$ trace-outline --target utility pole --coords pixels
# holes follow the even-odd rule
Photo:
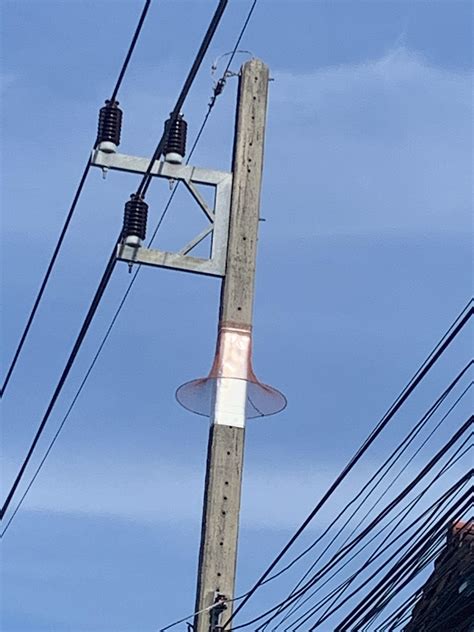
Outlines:
[[[253,59],[243,65],[240,76],[233,161],[233,178],[226,269],[222,287],[217,351],[214,371],[216,375],[209,437],[196,603],[195,632],[217,632],[222,624],[222,618],[231,616],[232,604],[228,602],[234,595],[245,429],[248,377],[250,366],[252,320],[258,225],[269,73],[268,67],[259,60]]]
[[[232,172],[225,172],[179,163],[185,153],[185,138],[175,145],[179,152],[167,153],[163,161],[157,160],[150,166],[150,159],[118,153],[117,147],[99,146],[92,152],[91,165],[105,172],[109,170],[148,175],[174,183],[181,183],[188,191],[208,221],[208,226],[176,252],[169,252],[143,245],[147,205],[133,197],[125,206],[124,238],[117,248],[117,258],[129,265],[145,265],[222,278],[222,283],[216,356],[209,377],[184,383],[176,392],[177,400],[187,409],[210,417],[208,452],[196,601],[195,632],[217,632],[231,615],[235,580],[245,426],[246,418],[267,416],[281,411],[286,405],[286,399],[279,391],[259,382],[253,373],[251,361],[252,320],[258,225],[269,73],[267,66],[261,60],[253,59],[243,65],[240,73]],[[200,185],[215,187],[214,205],[210,206],[199,190]],[[195,255],[195,248],[211,235],[210,253],[205,257]]]

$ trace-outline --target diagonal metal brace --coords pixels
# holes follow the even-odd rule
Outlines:
[[[131,263],[170,268],[195,273],[221,277],[225,275],[232,181],[232,173],[195,167],[191,165],[179,165],[157,160],[150,171],[152,176],[183,182],[211,224],[176,253],[167,252],[140,246],[136,247],[122,245],[118,246],[117,259]],[[150,159],[117,153],[107,153],[100,150],[94,150],[91,159],[91,165],[106,170],[114,170],[139,174],[146,173]],[[189,253],[211,233],[211,253],[209,258],[194,257]],[[211,186],[215,189],[214,208],[210,207],[197,188],[199,184]]]

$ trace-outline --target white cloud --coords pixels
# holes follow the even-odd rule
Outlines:
[[[119,519],[145,524],[163,525],[174,528],[187,525],[197,529],[201,518],[204,472],[198,468],[170,463],[133,462],[122,457],[112,461],[93,462],[77,456],[69,461],[47,466],[25,500],[23,510]],[[334,480],[339,472],[335,467],[315,467],[305,463],[300,466],[247,468],[244,476],[241,523],[245,528],[269,530],[292,530],[298,526]],[[327,525],[341,507],[353,497],[376,469],[373,464],[368,463],[352,475],[324,510],[319,513],[311,528],[319,529]],[[410,467],[390,493],[385,502],[413,477],[416,467]],[[461,465],[442,481],[441,489],[446,489],[464,471]]]
[[[273,199],[285,203],[291,214],[291,224],[287,215],[272,218],[285,233],[302,238],[326,234],[407,233],[424,234],[443,231],[458,232],[469,229],[469,213],[472,202],[472,74],[467,72],[455,72],[431,66],[419,55],[400,46],[384,57],[361,64],[322,68],[309,74],[273,73],[276,80],[271,89],[267,154],[266,204],[270,214]]]

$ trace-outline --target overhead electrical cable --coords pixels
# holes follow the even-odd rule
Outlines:
[[[432,519],[439,510],[436,506],[430,509],[430,515],[426,517],[427,512],[423,512],[424,521],[420,528],[421,535],[414,539],[410,537],[401,544],[369,577],[364,579],[363,581],[350,595],[346,596],[345,600],[331,611],[322,616],[310,629],[312,630],[316,629],[333,614],[374,579],[377,575],[386,570],[388,563],[395,560],[395,565],[391,570],[391,574],[387,573],[384,580],[394,577],[394,568],[398,568],[401,563],[407,559],[411,559],[414,550],[425,545],[427,532],[423,527],[433,527]],[[467,490],[461,497],[454,501],[448,510],[444,514],[443,521],[447,520],[446,516],[451,516],[453,511],[461,505],[464,510],[465,504],[470,495],[470,490]],[[309,611],[308,616],[301,620],[300,624],[292,629],[297,630],[311,618],[315,611]],[[466,484],[466,479],[464,476],[459,482],[461,490]],[[404,531],[395,538],[394,542],[407,533]],[[358,572],[362,572],[368,565],[366,561]],[[404,554],[397,561],[397,556],[401,553]],[[422,548],[423,552],[426,552],[426,548]]]
[[[466,431],[470,424],[472,424],[472,417],[466,421],[450,440],[435,456],[397,497],[391,502],[387,506],[370,524],[347,545],[343,547],[325,564],[322,567],[307,583],[300,591],[305,592],[324,576],[342,559],[355,548],[356,545],[368,535],[391,511],[396,506],[405,498],[408,494],[422,479],[459,439]],[[294,599],[289,599],[287,603],[291,604]],[[244,626],[236,626],[236,629]]]
[[[395,532],[416,505],[430,489],[434,483],[439,481],[440,477],[452,467],[458,461],[457,454],[463,449],[463,444],[452,456],[443,468],[420,494],[381,528],[379,532],[366,542],[364,546],[351,557],[331,575],[308,595],[302,601],[298,600],[280,622],[276,626],[272,628],[272,632],[278,629],[307,602],[328,583],[336,576],[356,557],[377,538],[379,537],[390,527],[391,532]],[[332,599],[334,600],[327,606],[327,610],[331,609],[358,576],[356,572],[353,576],[341,584],[330,599],[325,599],[326,602]],[[385,550],[385,546],[371,555],[366,562],[365,567],[369,565],[380,556],[380,552]],[[341,546],[343,546],[347,541],[361,525],[361,521]],[[385,539],[384,544],[389,547],[396,541],[398,537],[389,542],[388,546]],[[267,625],[278,616],[278,612],[267,621]],[[320,607],[320,601],[311,608]],[[291,597],[294,592],[293,590],[288,597]],[[262,630],[267,629],[263,625]],[[315,568],[313,563],[311,569]],[[319,561],[321,556],[317,556]]]
[[[425,516],[427,512],[432,510],[432,516],[427,519],[427,523],[431,525],[431,517],[438,515],[442,505],[454,495],[454,493],[459,493],[470,481],[473,474],[472,468],[468,473],[464,475],[461,479],[444,494],[440,498],[438,502],[433,504],[430,508],[422,513],[421,516]],[[364,563],[360,569],[350,579],[350,581],[365,569],[372,564],[372,562],[380,556],[380,553],[377,549]],[[329,612],[325,612],[317,622],[318,625],[326,620],[330,614],[337,611],[349,598],[348,598]],[[402,532],[395,537],[390,544],[384,546],[382,550],[387,550],[391,546],[407,531],[406,527]],[[446,471],[453,465],[458,449],[441,471]],[[411,544],[413,540],[410,538],[405,544]],[[439,480],[440,473],[436,477],[434,481]],[[386,562],[385,560],[382,569],[385,568]],[[393,528],[396,530],[400,523]],[[471,490],[466,492],[469,496]],[[417,522],[416,520],[411,526]]]
[[[452,507],[439,518],[413,545],[393,566],[388,569],[384,577],[365,595],[363,599],[335,628],[335,632],[341,632],[358,620],[360,626],[366,622],[367,614],[359,621],[363,611],[383,594],[383,589],[387,584],[394,583],[401,579],[406,581],[406,572],[411,570],[411,565],[418,569],[417,565],[421,557],[436,541],[445,537],[447,527],[461,517],[466,510],[472,507],[472,490],[467,490],[463,496],[454,503]],[[312,632],[316,627],[311,627],[308,632]]]
[[[323,539],[325,535],[332,531],[335,525],[352,505],[359,500],[363,493],[376,481],[356,507],[343,525],[335,534],[299,580],[289,597],[295,592],[341,534],[375,490],[379,486],[427,423],[472,365],[472,360],[462,370],[411,430],[405,438],[376,471],[355,496],[338,514],[303,553],[307,553]],[[386,494],[421,449],[459,403],[474,383],[471,382],[462,393],[430,433],[415,453],[391,482],[376,502],[347,537],[345,541],[349,539],[371,511]],[[297,601],[291,610],[297,608]]]
[[[72,411],[106,343],[129,295],[135,282],[141,268],[138,266],[117,308],[93,358],[57,430],[53,436],[44,455],[38,465],[31,479],[2,532],[0,534],[0,539],[4,536],[14,518],[42,468],[49,454]],[[161,226],[177,190],[176,186],[170,195],[149,242],[148,246],[151,246]],[[191,156],[197,143],[195,143],[190,153],[189,158]]]
[[[464,476],[446,492],[426,509],[400,532],[391,539],[386,539],[381,547],[376,550],[350,577],[335,588],[330,591],[329,598],[330,598],[346,589],[347,584],[360,575],[375,561],[384,555],[388,550],[394,546],[397,541],[406,535],[420,522],[424,520],[429,524],[432,517],[436,515],[449,500],[463,489],[469,480],[469,476]],[[324,606],[328,599],[326,597],[306,611],[290,624],[292,626],[299,622],[302,624],[307,620],[307,615],[311,616]],[[326,581],[326,583],[336,576],[339,572],[359,555],[367,545],[374,540],[376,536],[374,536],[364,547],[350,558],[332,575]],[[391,521],[376,535],[380,535],[393,522]],[[403,519],[413,510],[415,502],[408,512],[404,510],[405,515]],[[412,542],[412,535],[405,543],[405,547]],[[300,626],[292,627],[292,630],[297,630]],[[272,629],[277,630],[281,623]],[[426,488],[419,498],[427,492]],[[385,560],[381,567],[384,568]],[[290,629],[287,626],[285,630]]]
[[[382,621],[379,623],[379,632],[386,632],[389,630],[395,630],[399,625],[403,623],[406,616],[411,616],[411,613],[414,607],[422,595],[422,589],[418,588],[401,604]]]
[[[298,590],[292,598],[283,601],[261,615],[243,624],[233,626],[233,630],[241,629],[249,626],[275,611],[284,603],[291,605],[300,594],[304,593],[308,590],[329,571],[381,522],[395,507],[401,503],[418,484],[433,468],[458,441],[466,432],[472,424],[474,419],[472,414],[458,429],[446,443],[421,470],[413,480],[363,529],[351,542],[347,544],[334,554],[330,560],[324,564],[320,570]]]
[[[0,389],[0,399],[4,394],[33,322],[55,264],[73,216],[83,189],[91,167],[90,157],[88,158],[61,231],[36,297],[34,303],[6,374],[2,385]],[[144,24],[152,0],[146,0],[141,13],[130,44],[118,76],[116,83],[112,92],[111,101],[115,101]]]
[[[220,0],[197,54],[194,62],[189,72],[169,119],[169,127],[172,128],[181,112],[185,100],[198,72],[212,40],[228,3],[228,0]],[[155,163],[162,154],[166,140],[166,136],[164,133],[148,165],[145,173],[136,192],[136,196],[144,197],[153,178],[151,172]]]
[[[375,595],[379,594],[386,582],[395,582],[399,577],[403,571],[410,568],[410,562],[415,561],[420,561],[421,554],[427,551],[427,548],[433,544],[433,538],[438,539],[444,535],[446,526],[453,517],[453,510],[462,515],[463,511],[470,506],[471,498],[471,490],[467,490],[462,497],[455,501],[453,504],[433,526],[426,531],[421,530],[423,534],[414,541],[411,538],[400,547],[387,559],[379,570],[371,575],[339,604],[332,610],[325,614],[310,630],[314,630],[353,597],[372,581],[381,570],[386,570],[388,564],[395,560],[397,555],[406,547],[407,543],[411,545],[401,558],[397,560],[375,587],[370,592]],[[429,527],[432,523],[430,518],[425,521],[424,527]],[[354,612],[363,607],[361,606],[354,609]],[[366,596],[363,601],[367,600]]]
[[[20,483],[29,462],[37,444],[42,434],[56,402],[60,394],[79,351],[110,279],[116,263],[116,245],[114,247],[105,269],[80,330],[59,380],[28,451],[0,510],[0,520],[2,520]]]
[[[120,242],[122,232],[115,243],[104,272],[80,331],[54,393],[41,422],[37,432],[3,505],[0,511],[0,519],[3,519],[18,486],[23,476],[28,463],[32,455],[65,382],[90,325],[116,264],[116,247]],[[186,79],[173,112],[179,112],[190,89],[204,56],[209,46],[227,4],[227,0],[220,0],[218,6],[204,37],[203,41],[193,63],[192,68]],[[164,132],[154,154],[153,162],[160,158],[166,137],[166,132]]]
[[[403,570],[380,597],[363,618],[363,628],[360,628],[358,624],[353,628],[354,632],[359,629],[368,630],[370,625],[381,615],[396,595],[406,588],[421,572],[437,558],[443,548],[443,539],[444,533],[440,533],[430,546],[427,551],[420,554]],[[444,530],[450,525],[446,524]]]
[[[387,559],[368,577],[355,589],[350,594],[346,596],[343,602],[321,616],[316,623],[314,623],[310,629],[315,630],[356,595],[368,585],[382,572],[386,570],[387,564],[395,560],[400,553],[410,545],[410,551],[414,544],[419,545],[424,541],[424,536],[421,536],[414,541],[411,538],[406,541]],[[303,625],[307,626],[310,619],[312,618],[316,611],[310,612],[306,617],[302,619],[299,625],[292,628],[293,630],[297,630]],[[420,527],[428,526],[431,522],[431,518]],[[420,556],[417,561],[424,562],[424,561]]]
[[[69,407],[64,416],[58,429],[51,440],[45,453],[35,471],[33,476],[25,490],[2,532],[0,534],[1,539],[5,534],[41,470],[49,454],[73,409],[108,339],[140,271],[141,267],[138,266],[115,312],[94,356],[77,390]],[[192,146],[186,162],[189,163],[205,128],[215,104],[216,99],[214,97],[209,104],[208,108]],[[151,246],[159,230],[170,207],[172,201],[178,189],[179,183],[178,182],[170,195],[153,233],[151,238],[148,243],[148,247]],[[250,17],[256,4],[255,0],[250,10],[243,27],[240,32],[234,50],[234,54],[249,22]]]
[[[462,457],[466,451],[462,452],[465,441],[455,452],[427,486],[404,508],[388,522],[371,538],[339,567],[324,583],[326,583],[337,575],[357,557],[373,542],[390,527],[394,534],[409,514],[411,514],[416,506],[432,487],[436,483],[440,481],[443,475],[451,469]],[[473,472],[469,472],[456,483],[448,490],[430,507],[421,514],[421,518],[434,507],[437,512],[455,493],[459,493],[462,489],[470,480]],[[384,539],[384,546],[371,554],[359,571],[371,565],[382,553],[393,545],[403,534],[403,531],[392,539]],[[345,582],[346,586],[351,583],[358,573],[356,573]],[[340,585],[343,589],[341,593],[347,588]],[[318,590],[316,590],[309,596],[311,597]],[[411,527],[404,527],[404,531]]]
[[[328,500],[358,462],[400,408],[464,327],[469,321],[474,312],[472,298],[468,304],[445,334],[407,385],[402,391],[395,402],[390,408],[338,476],[302,524],[248,592],[246,596],[228,619],[223,624],[224,631],[235,618],[269,576],[273,570],[305,530]]]
[[[309,553],[322,539],[353,504],[359,499],[362,494],[387,466],[397,453],[406,443],[411,441],[414,433],[417,433],[419,428],[439,406],[473,364],[472,359],[457,376],[417,424],[405,439],[377,470],[358,493],[339,513],[333,520],[317,538],[288,564],[263,582],[265,584],[277,578],[287,571],[303,557]],[[360,506],[360,505],[353,512],[353,516]],[[375,484],[374,489],[380,482],[380,481]]]
[[[435,483],[439,482],[443,475],[453,467],[463,454],[458,456],[467,441],[470,441],[468,436],[463,443],[455,452],[441,469],[425,487],[407,506],[403,508],[376,533],[357,550],[323,582],[298,606],[298,610],[330,581],[336,577],[340,572],[352,562],[371,544],[389,528],[391,533],[395,533],[398,528]],[[455,494],[459,492],[469,481],[473,473],[469,472],[449,489],[432,505],[421,514],[421,518],[435,507],[435,510],[441,506]],[[375,551],[364,563],[363,568],[367,568],[400,538],[405,534],[401,532],[392,540],[385,538],[383,546]],[[345,589],[345,585],[353,580],[353,576],[338,586],[337,592]],[[280,609],[276,614],[266,621],[265,625],[271,622],[282,610]],[[304,614],[319,608],[320,601],[312,607]],[[417,521],[404,529],[407,531]],[[271,630],[277,630],[282,622]],[[265,629],[262,624],[258,629]],[[302,617],[297,618],[298,622]],[[289,600],[288,596],[285,601]],[[264,616],[270,612],[269,610]]]
[[[462,400],[469,391],[474,383],[471,381],[448,410],[425,438],[421,444],[404,464],[400,471],[398,473],[390,482],[377,499],[370,507],[348,535],[342,544],[343,545],[348,541],[361,526],[370,514],[377,506],[399,479],[418,455],[423,448]]]
[[[134,33],[128,50],[125,57],[110,99],[113,103],[116,99],[119,91],[132,56],[137,43],[146,18],[151,4],[151,0],[146,0],[141,13]]]

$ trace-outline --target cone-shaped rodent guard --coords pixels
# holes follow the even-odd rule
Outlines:
[[[179,387],[176,392],[177,401],[185,408],[197,414],[210,417],[213,415],[218,387],[225,390],[226,386],[232,387],[232,383],[239,391],[239,385],[242,381],[246,383],[246,395],[245,418],[252,418],[263,417],[278,413],[286,407],[287,403],[285,396],[276,389],[258,381],[252,369],[251,356],[251,330],[227,323],[220,325],[215,358],[208,377],[194,380],[186,383]]]

